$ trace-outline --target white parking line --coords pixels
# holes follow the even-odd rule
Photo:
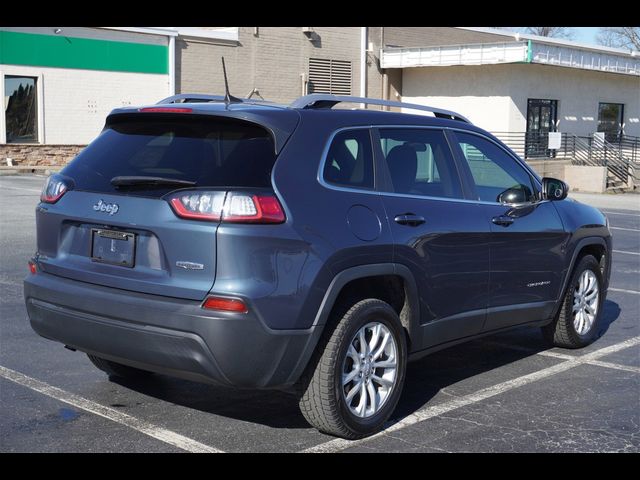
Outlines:
[[[507,343],[491,340],[480,340],[483,344],[496,346],[500,348],[503,348],[541,356],[545,356],[554,358],[558,358],[564,360],[571,360],[575,358],[575,356],[552,351],[548,350],[538,351],[534,348],[525,346]]]
[[[484,343],[497,346],[502,348],[525,352],[537,355],[565,360],[572,360],[578,357],[576,356],[548,350],[538,351],[532,348],[523,346],[493,341],[485,341]],[[594,365],[609,368],[633,372],[636,373],[640,373],[640,367],[630,366],[615,363],[596,360],[588,360],[586,363],[590,365]]]
[[[608,215],[616,215],[627,216],[631,216],[640,217],[640,214],[634,214],[626,213],[614,212],[606,211],[602,210],[602,213],[604,213]]]
[[[38,193],[41,193],[41,190],[32,189],[19,187],[15,187],[3,185],[0,185],[2,188],[3,189],[7,189],[25,191]]]
[[[592,360],[587,363],[590,365],[594,365],[614,369],[636,373],[640,373],[640,367],[624,365],[616,363],[602,361],[596,360]]]
[[[640,294],[640,291],[630,290],[626,289],[614,288],[610,287],[609,286],[608,291],[620,292],[625,293],[636,294]]]
[[[640,232],[640,229],[629,228],[619,227],[614,227],[610,226],[609,229],[613,230],[617,230],[628,231]]]
[[[537,355],[560,359],[565,360],[572,360],[577,357],[576,356],[550,351],[541,351],[536,353]],[[508,345],[505,346],[508,347]]]
[[[390,424],[386,430],[367,438],[354,441],[339,439],[329,441],[302,451],[304,453],[322,453],[337,452],[361,444],[407,427],[444,414],[462,407],[477,403],[505,392],[534,382],[568,370],[614,352],[640,344],[640,336],[595,351],[584,355],[578,356],[550,367],[492,386],[438,405],[424,408],[406,417],[394,424]]]
[[[619,251],[621,250],[612,250],[613,253],[626,254],[632,255],[636,255],[640,256],[640,252],[621,251]]]
[[[13,370],[0,366],[0,376],[6,379],[35,391],[99,416],[103,417],[183,450],[194,453],[222,453],[222,451],[201,443],[177,433],[136,418],[109,407],[100,404],[48,384]]]

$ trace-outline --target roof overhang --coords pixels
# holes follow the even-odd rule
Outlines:
[[[227,42],[239,42],[239,27],[202,28],[192,27],[168,27],[176,32],[179,36]]]
[[[483,43],[406,48],[387,48],[380,50],[381,68],[401,68],[464,65],[480,65],[526,63],[542,64],[612,73],[640,76],[640,58],[634,53],[624,54],[580,49],[568,45],[543,43],[528,40],[497,43]]]
[[[207,28],[185,27],[101,27],[99,28],[137,33],[158,35],[171,37],[184,36],[196,38],[229,42],[239,42],[239,27],[233,27]]]
[[[137,33],[157,35],[164,36],[174,37],[178,35],[178,32],[167,28],[157,27],[99,27],[99,28],[112,30],[132,32]]]
[[[640,52],[624,48],[617,48],[578,42],[561,38],[546,37],[520,32],[501,29],[482,27],[453,27],[458,29],[501,36],[509,39],[513,38],[517,40],[531,40],[538,43],[544,43],[572,47],[582,49],[618,54],[625,54],[640,55]]]

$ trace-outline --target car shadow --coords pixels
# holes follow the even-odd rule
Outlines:
[[[448,397],[461,396],[495,384],[551,365],[561,360],[539,356],[535,365],[517,364],[522,360],[549,349],[538,328],[520,327],[508,331],[481,338],[434,353],[422,359],[409,364],[403,394],[392,417],[392,422],[398,421],[428,404],[437,394],[442,397],[435,402],[446,401]],[[242,390],[188,381],[161,375],[154,375],[143,380],[130,380],[112,377],[111,381],[142,394],[191,409],[210,414],[268,426],[273,428],[306,429],[311,428],[298,409],[298,402],[294,395],[280,391]],[[604,314],[600,334],[604,334],[613,322],[617,320],[621,311],[617,303],[607,300],[604,305]],[[485,374],[499,369],[505,370],[489,378]],[[114,403],[114,407],[125,406]]]

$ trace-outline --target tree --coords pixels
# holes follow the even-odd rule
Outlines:
[[[544,37],[552,37],[557,38],[572,39],[574,35],[573,29],[569,27],[523,27],[523,33],[527,33]]]
[[[601,27],[597,39],[598,43],[605,46],[621,48],[627,48],[640,51],[640,27]]]

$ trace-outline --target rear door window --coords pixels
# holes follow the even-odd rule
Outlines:
[[[117,176],[149,176],[190,181],[195,182],[195,187],[271,187],[271,172],[276,158],[272,137],[265,129],[257,125],[232,119],[189,115],[182,118],[165,116],[153,117],[130,116],[115,120],[61,172],[74,180],[76,190],[148,196],[160,196],[177,187],[152,188],[148,187],[118,188],[111,185],[111,179]]]
[[[461,186],[458,175],[450,149],[442,131],[434,129],[404,128],[379,129],[381,147],[389,173],[394,193],[433,197],[456,198],[463,198]]]

